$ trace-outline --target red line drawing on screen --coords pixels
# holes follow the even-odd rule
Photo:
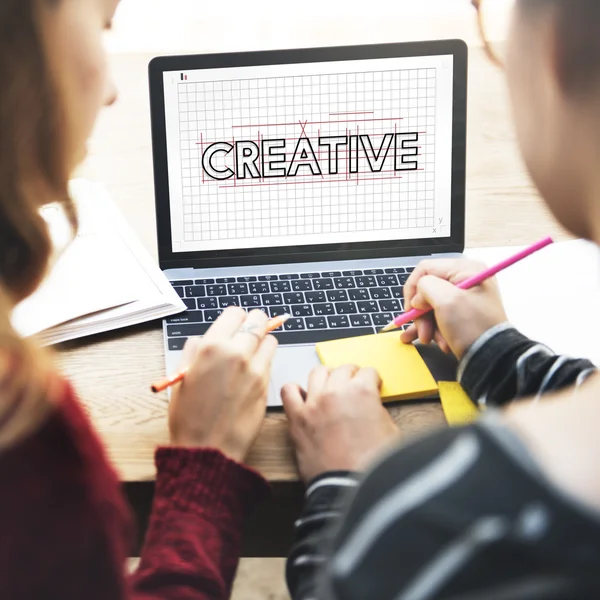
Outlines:
[[[435,148],[436,68],[363,72],[178,83],[184,238],[188,242],[266,237],[286,237],[293,244],[293,236],[366,231],[416,229],[434,226],[435,202]]]

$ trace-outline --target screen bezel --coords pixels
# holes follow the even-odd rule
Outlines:
[[[465,232],[465,202],[468,48],[462,40],[437,40],[433,41],[383,44],[212,54],[155,57],[149,64],[150,99],[155,196],[159,261],[161,269],[193,267],[200,268],[292,263],[402,256],[412,256],[463,251]],[[387,240],[379,242],[362,242],[210,251],[172,252],[171,223],[163,72],[319,62],[347,61],[402,57],[434,56],[451,54],[454,58],[451,208],[451,237],[402,240]]]

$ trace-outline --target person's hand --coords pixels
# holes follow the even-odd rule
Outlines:
[[[410,343],[418,339],[426,345],[434,340],[444,352],[452,352],[459,360],[474,342],[490,328],[507,320],[495,279],[489,279],[483,283],[469,290],[461,290],[454,285],[482,271],[486,265],[467,259],[441,259],[437,260],[425,260],[418,265],[407,281],[404,287],[405,309],[415,308],[423,310],[433,308],[434,312],[420,318],[400,336],[403,342]]]
[[[288,384],[281,390],[284,407],[290,423],[290,431],[295,447],[299,471],[305,483],[326,471],[343,470],[357,471],[366,467],[381,450],[397,438],[398,430],[390,415],[382,405],[379,390],[382,382],[375,370],[348,365],[331,371],[323,366],[316,367],[310,375],[306,393],[298,385]]]
[[[265,415],[271,365],[277,346],[276,338],[267,334],[268,317],[258,309],[248,314],[241,308],[231,307],[226,309],[202,339],[190,338],[185,347],[182,367],[189,369],[182,383],[173,392],[169,410],[169,424],[172,445],[191,447],[210,447],[220,450],[227,456],[239,462],[243,461],[259,432]]]

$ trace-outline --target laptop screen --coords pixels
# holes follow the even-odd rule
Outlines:
[[[451,235],[451,211],[453,99],[453,55],[442,55],[208,69],[163,73],[172,248],[173,253],[233,250],[396,240],[447,238]]]

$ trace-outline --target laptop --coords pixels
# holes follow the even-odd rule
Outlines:
[[[467,47],[461,40],[420,42],[167,57],[154,58],[149,68],[159,265],[189,310],[163,321],[167,373],[176,371],[186,339],[204,334],[226,306],[235,305],[262,310],[272,317],[288,312],[293,317],[275,334],[280,343],[273,366],[268,405],[281,406],[280,388],[290,380],[305,385],[309,372],[319,362],[313,345],[320,341],[375,333],[404,309],[403,287],[413,268],[424,258],[460,255],[464,250],[467,65]]]

